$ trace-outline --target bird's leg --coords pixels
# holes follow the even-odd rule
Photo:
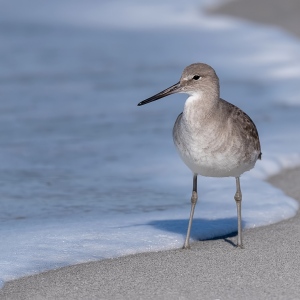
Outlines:
[[[197,174],[194,174],[193,179],[193,189],[191,199],[191,209],[189,221],[187,233],[185,241],[183,247],[183,249],[189,249],[190,247],[189,241],[193,218],[195,207],[198,199],[197,188]]]
[[[236,193],[234,197],[234,198],[236,202],[237,209],[238,225],[238,230],[237,243],[237,247],[242,248],[243,248],[242,237],[242,224],[241,213],[241,209],[242,195],[240,185],[240,181],[239,177],[236,177]]]

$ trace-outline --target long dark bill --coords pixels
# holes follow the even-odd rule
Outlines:
[[[149,98],[138,103],[138,106],[141,106],[146,104],[157,100],[172,94],[176,93],[180,91],[180,81],[172,86],[153,96]]]

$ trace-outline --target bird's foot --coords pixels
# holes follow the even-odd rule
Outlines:
[[[189,243],[185,243],[182,248],[183,249],[191,249],[190,244]]]
[[[236,248],[242,249],[245,249],[243,245],[244,244],[238,244],[237,243]]]

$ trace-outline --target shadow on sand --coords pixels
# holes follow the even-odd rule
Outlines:
[[[195,218],[193,221],[191,233],[191,238],[195,240],[214,240],[223,239],[227,242],[235,246],[235,245],[229,238],[233,237],[237,235],[237,218],[227,218],[212,220],[203,219],[199,218]],[[174,219],[170,220],[153,220],[147,224],[163,231],[167,231],[176,233],[185,236],[187,231],[188,223],[189,219]]]

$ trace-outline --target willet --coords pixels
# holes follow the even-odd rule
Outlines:
[[[178,116],[173,128],[173,139],[181,158],[193,173],[193,189],[191,199],[191,209],[187,233],[183,248],[190,248],[190,235],[194,212],[198,197],[197,190],[197,175],[212,177],[236,177],[236,192],[234,197],[237,207],[238,227],[237,246],[243,249],[242,236],[242,227],[241,210],[242,194],[240,186],[240,175],[254,167],[257,159],[261,159],[261,148],[258,133],[255,125],[249,116],[240,109],[232,104],[220,98],[220,94],[219,79],[212,67],[203,63],[195,63],[185,68],[179,82],[157,94],[139,103],[138,106],[143,105],[175,93],[187,93],[189,96],[185,103],[183,112]]]

